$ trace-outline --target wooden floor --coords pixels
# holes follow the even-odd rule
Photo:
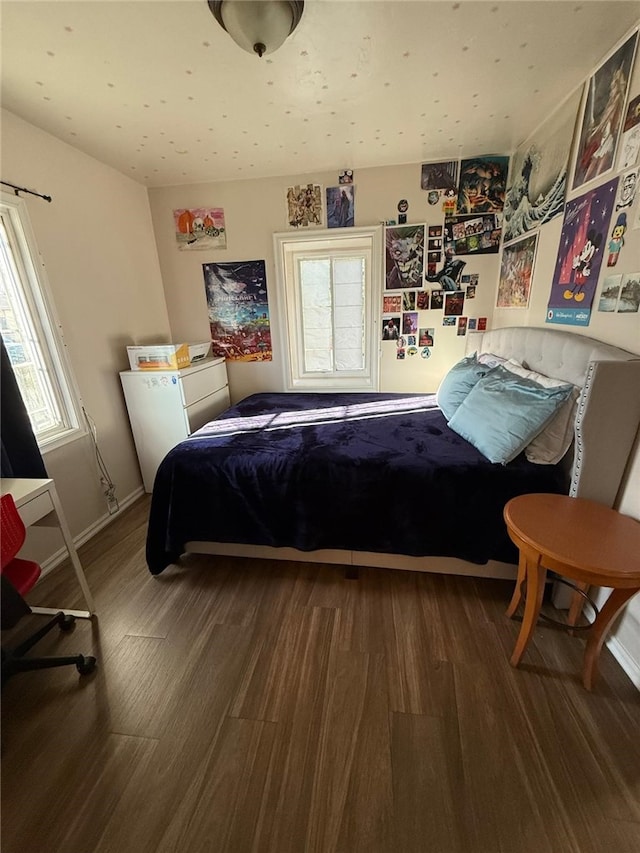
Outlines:
[[[359,580],[345,580],[338,567],[195,556],[153,579],[143,563],[147,499],[143,499],[80,551],[100,614],[95,624],[79,621],[73,635],[55,633],[39,645],[44,652],[92,651],[100,660],[97,674],[81,679],[73,667],[23,674],[7,682],[2,695],[2,853],[240,853],[244,851],[378,853],[637,853],[640,849],[640,696],[608,652],[603,650],[600,681],[593,695],[583,689],[579,680],[583,641],[549,627],[540,627],[519,671],[507,663],[519,626],[504,617],[512,586],[509,582],[363,569]],[[80,607],[74,584],[61,569],[37,586],[38,603]]]

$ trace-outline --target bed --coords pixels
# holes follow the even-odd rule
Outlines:
[[[632,354],[581,335],[537,328],[507,328],[468,335],[468,351],[511,360],[579,389],[570,428],[574,439],[564,458],[555,464],[534,464],[522,453],[507,464],[493,463],[449,425],[433,394],[287,393],[250,395],[174,448],[159,466],[152,495],[147,540],[147,561],[150,572],[157,575],[187,552],[276,558],[514,578],[517,555],[505,529],[501,509],[512,496],[528,492],[553,492],[588,497],[613,506],[624,477],[640,421],[640,359]]]

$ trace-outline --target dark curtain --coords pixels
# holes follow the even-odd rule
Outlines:
[[[0,476],[5,477],[36,478],[48,478],[44,464],[4,343],[0,335],[0,358],[1,362],[0,385],[0,429],[1,447]]]

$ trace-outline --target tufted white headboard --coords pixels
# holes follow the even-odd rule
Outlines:
[[[592,499],[609,506],[614,505],[640,424],[640,356],[582,335],[553,329],[525,327],[508,327],[489,331],[469,333],[467,347],[468,352],[490,352],[506,358],[514,358],[528,367],[548,376],[562,379],[582,388],[576,416],[573,458],[570,474],[570,495]]]

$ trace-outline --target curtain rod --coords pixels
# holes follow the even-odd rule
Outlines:
[[[52,197],[47,195],[41,194],[23,187],[20,187],[6,181],[0,180],[0,184],[10,187],[14,189],[16,195],[18,196],[20,192],[28,193],[41,198],[50,203],[52,201]]]

